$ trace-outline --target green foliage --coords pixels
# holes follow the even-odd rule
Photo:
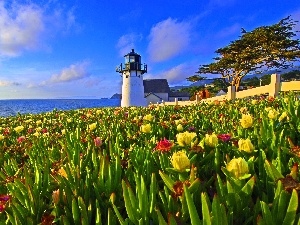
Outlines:
[[[200,65],[199,69],[197,73],[202,74],[220,74],[223,78],[227,78],[230,82],[238,88],[241,80],[244,76],[250,73],[259,72],[276,68],[277,69],[285,69],[294,65],[292,64],[300,59],[300,39],[293,39],[296,35],[296,31],[293,31],[298,21],[295,21],[289,17],[286,17],[274,25],[266,26],[262,26],[248,32],[242,29],[241,37],[237,40],[233,41],[227,46],[215,51],[219,55],[213,59],[216,61],[206,65]]]
[[[290,92],[279,98],[254,100],[237,99],[233,102],[227,101],[216,105],[204,103],[191,106],[164,106],[88,109],[57,111],[36,115],[19,115],[15,117],[0,118],[0,151],[1,155],[0,180],[0,224],[14,225],[25,224],[120,224],[124,225],[141,224],[197,224],[297,224],[300,220],[298,192],[300,188],[300,176],[298,166],[300,162],[300,105],[298,94]],[[236,158],[242,158],[244,173],[240,176],[233,176],[232,169],[241,169],[236,165],[229,163]],[[253,119],[250,127],[244,128],[240,121],[242,114],[249,114]],[[245,152],[238,141],[249,138],[254,147]],[[140,127],[144,124],[151,124],[151,133],[142,133]],[[208,146],[206,140],[215,136],[215,146]],[[185,158],[171,158],[181,150]],[[174,169],[184,162],[187,167],[183,170]],[[180,145],[179,136],[188,144]],[[194,140],[187,140],[191,132]]]

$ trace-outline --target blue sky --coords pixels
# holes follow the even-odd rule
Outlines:
[[[251,1],[231,0],[209,0],[205,1],[193,0],[178,1],[174,0],[117,1],[93,0],[0,0],[0,99],[45,98],[93,98],[110,97],[115,93],[121,93],[122,78],[115,70],[116,66],[124,62],[124,55],[133,49],[142,56],[142,63],[148,64],[148,73],[144,74],[144,79],[155,78],[166,78],[171,86],[187,84],[186,78],[195,74],[200,64],[210,63],[216,55],[214,50],[225,46],[239,37],[242,28],[250,31],[260,26],[273,24],[290,15],[296,20],[300,20],[300,5],[299,0],[255,0]],[[300,30],[299,22],[296,29]]]

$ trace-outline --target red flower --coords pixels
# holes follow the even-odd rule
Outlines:
[[[100,137],[96,137],[94,140],[94,143],[96,147],[100,147],[102,145],[102,141]]]
[[[47,128],[43,128],[41,132],[43,133],[47,133],[48,132]]]
[[[231,135],[229,134],[220,134],[216,136],[219,137],[217,138],[224,142],[228,142],[231,138]]]
[[[5,209],[5,205],[0,202],[0,213],[4,211]]]
[[[0,213],[4,211],[5,209],[6,201],[7,203],[10,199],[10,196],[8,195],[0,195]]]
[[[0,202],[6,202],[10,200],[10,196],[8,195],[0,195]]]
[[[173,143],[165,138],[164,139],[164,140],[159,141],[156,146],[155,149],[156,150],[163,152],[166,152],[171,151],[169,150],[173,147]]]
[[[5,128],[3,132],[4,137],[5,136],[10,134],[10,132],[9,128]]]
[[[27,139],[23,136],[21,136],[17,138],[17,142],[20,143],[21,143]]]
[[[41,221],[41,225],[52,225],[55,218],[55,216],[47,213],[46,213],[42,216]]]

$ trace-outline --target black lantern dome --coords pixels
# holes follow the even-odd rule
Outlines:
[[[122,73],[125,71],[140,71],[141,73],[142,74],[147,73],[147,65],[145,64],[142,65],[141,60],[141,56],[135,52],[134,53],[134,49],[132,49],[132,51],[124,56],[125,58],[125,65],[122,64],[122,63],[116,68],[116,72]]]

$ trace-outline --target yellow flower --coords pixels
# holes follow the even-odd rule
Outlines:
[[[29,123],[32,122],[32,119],[27,119],[29,120],[25,120],[25,123]]]
[[[238,142],[238,146],[240,151],[244,151],[250,153],[254,150],[254,147],[249,138],[245,139],[240,139]]]
[[[240,110],[241,113],[246,113],[247,111],[247,107],[241,107]]]
[[[234,158],[226,165],[226,169],[236,178],[238,179],[245,175],[249,173],[248,163],[242,158],[240,157],[238,158]]]
[[[62,166],[58,171],[58,174],[63,177],[67,178],[67,176],[66,172]]]
[[[254,99],[250,102],[254,105],[256,105],[258,101],[259,100]]]
[[[181,120],[174,120],[175,124],[178,125],[180,124]]]
[[[284,101],[286,104],[289,103],[289,98],[285,97],[287,98],[284,98]]]
[[[151,124],[144,124],[146,125],[142,125],[140,129],[142,131],[140,132],[146,133],[150,133],[151,131]]]
[[[190,161],[187,156],[185,152],[183,151],[178,151],[180,152],[175,152],[172,156],[171,161],[173,168],[179,171],[183,171],[190,168]]]
[[[206,134],[205,139],[204,138],[205,145],[212,147],[215,147],[218,143],[218,139],[217,134],[216,136],[213,132],[213,134],[209,135],[211,134]]]
[[[274,109],[270,109],[268,112],[268,117],[271,119],[276,119],[279,113]]]
[[[181,132],[182,130],[183,132],[183,126],[180,124],[178,124],[177,127],[177,131]]]
[[[68,118],[67,121],[69,123],[73,122],[72,121],[72,119]]]
[[[41,127],[37,127],[36,130],[36,132],[39,132],[43,129]]]
[[[197,145],[197,139],[195,139],[196,135],[196,133],[192,132],[191,132],[185,131],[187,132],[179,133],[176,135],[177,141],[180,147],[181,146],[189,146],[193,147],[196,143]]]
[[[253,119],[251,115],[249,114],[242,114],[242,118],[240,120],[241,126],[244,128],[248,128],[252,126],[253,124]]]
[[[24,127],[22,126],[18,126],[13,129],[18,133],[19,133],[24,130]]]
[[[278,121],[280,122],[286,118],[287,118],[288,121],[287,112],[283,112],[279,118]]]
[[[42,121],[41,120],[37,120],[36,123],[38,125],[42,124]]]
[[[143,117],[143,119],[149,121],[151,121],[155,118],[150,114],[146,115]]]
[[[4,140],[5,137],[2,135],[0,135],[0,141]]]
[[[271,107],[267,107],[264,109],[268,112],[273,108]]]
[[[96,129],[97,125],[96,121],[95,123],[90,124],[89,127],[90,132],[91,131],[95,129]]]

